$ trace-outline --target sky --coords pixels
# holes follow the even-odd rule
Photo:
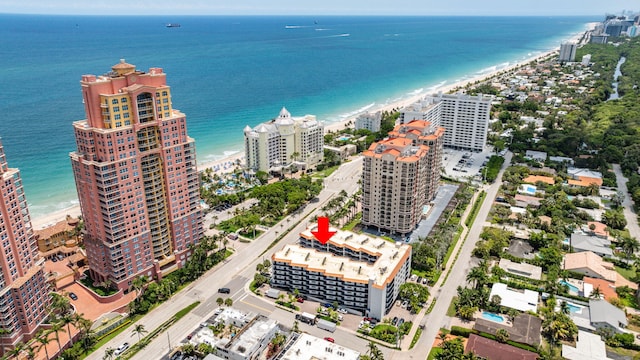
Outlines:
[[[313,1],[305,0],[134,0],[0,0],[0,13],[51,14],[86,15],[317,15],[475,15],[479,16],[496,15],[514,16],[587,15],[602,15],[606,13],[620,14],[622,10],[640,11],[640,1],[636,0],[317,0]]]

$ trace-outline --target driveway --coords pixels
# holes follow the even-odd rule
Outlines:
[[[633,238],[640,240],[640,227],[638,224],[637,214],[633,210],[633,202],[627,188],[626,184],[628,180],[624,175],[619,164],[612,164],[613,168],[616,178],[618,189],[620,191],[624,194],[624,199],[622,205],[625,218],[627,221],[627,228]]]

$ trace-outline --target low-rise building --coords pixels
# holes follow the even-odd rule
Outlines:
[[[550,185],[554,185],[556,180],[552,177],[536,175],[530,175],[522,180],[524,184],[525,183],[531,184],[535,184],[539,182],[544,183]]]
[[[360,357],[360,353],[356,351],[305,333],[298,334],[294,333],[289,343],[285,346],[285,350],[276,356],[274,360],[308,360],[329,359],[352,360],[358,360]]]
[[[578,336],[575,347],[564,344],[562,346],[562,357],[568,360],[612,360],[607,357],[605,344],[600,335],[580,330],[578,332]]]
[[[257,359],[259,355],[267,346],[276,334],[279,328],[277,322],[264,316],[251,313],[244,313],[236,309],[230,308],[225,308],[216,318],[215,324],[210,324],[215,327],[218,323],[223,324],[225,327],[230,326],[235,330],[224,330],[216,336],[210,327],[203,327],[189,340],[192,344],[197,345],[201,343],[206,343],[212,346],[216,349],[216,355],[222,359],[239,360]]]
[[[38,249],[41,253],[49,253],[51,250],[76,247],[78,238],[75,234],[75,228],[80,220],[70,217],[69,218],[42,229],[34,230],[34,237],[37,239]]]
[[[499,360],[511,360],[515,359],[522,360],[534,360],[538,359],[538,354],[533,352],[528,351],[506,344],[501,343],[497,341],[485,338],[475,334],[471,334],[465,346],[465,353],[473,352],[477,356],[484,359]]]
[[[544,163],[545,162],[547,158],[547,154],[546,152],[530,150],[526,150],[525,155],[525,159],[527,159],[535,161],[540,163]]]
[[[612,282],[616,282],[617,274],[614,266],[612,263],[603,261],[601,257],[590,251],[583,251],[585,252],[573,253],[569,253],[564,256],[563,269],[581,273],[587,276],[607,280]]]
[[[343,307],[348,308],[381,320],[391,308],[398,295],[400,285],[404,284],[410,276],[411,245],[390,242],[382,239],[345,231],[337,231],[326,244],[321,244],[308,229],[300,234],[299,244],[286,246],[272,256],[273,267],[272,286],[292,291],[296,289],[310,298],[330,303],[337,302]]]
[[[622,333],[624,332],[623,328],[627,328],[628,322],[624,311],[611,304],[605,300],[590,300],[589,303],[590,317],[591,325],[597,329],[602,329],[615,332],[613,333]]]
[[[516,202],[516,206],[525,208],[529,206],[534,207],[539,207],[541,199],[537,197],[524,195],[520,194],[516,194],[514,198]]]
[[[498,265],[502,269],[513,274],[526,277],[531,279],[540,280],[542,277],[542,268],[538,266],[533,265],[526,263],[519,263],[513,262],[506,258],[502,258]]]
[[[537,292],[525,289],[517,289],[509,288],[506,284],[500,283],[494,283],[490,293],[489,299],[492,299],[496,295],[500,297],[500,305],[525,312],[528,311],[537,312],[538,296]]]
[[[571,233],[570,244],[574,251],[578,252],[589,251],[594,253],[602,257],[611,257],[613,254],[611,247],[611,242],[610,240],[595,236],[593,236],[581,233]]]
[[[370,113],[368,112],[358,115],[355,122],[355,130],[365,129],[374,132],[379,132],[380,130],[382,117],[382,113],[379,111],[375,113]]]

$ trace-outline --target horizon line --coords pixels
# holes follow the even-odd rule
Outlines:
[[[529,18],[534,17],[570,17],[605,16],[609,13],[597,14],[572,14],[568,15],[560,14],[537,14],[532,15],[510,14],[484,14],[480,15],[470,14],[423,14],[419,15],[413,14],[276,14],[235,14],[231,13],[225,14],[113,14],[109,13],[105,14],[95,13],[40,13],[0,12],[0,15],[24,15],[47,16],[103,16],[126,17],[134,16],[137,17],[182,16],[193,17],[258,17],[289,16],[322,17],[405,17],[409,18],[430,17],[525,17]]]

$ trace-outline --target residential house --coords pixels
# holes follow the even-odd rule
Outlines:
[[[471,333],[465,347],[465,353],[473,352],[475,355],[488,360],[512,360],[516,359],[521,360],[534,360],[538,359],[538,354],[536,353],[517,348],[513,346],[479,336]]]
[[[624,332],[623,328],[627,327],[628,323],[625,312],[605,300],[590,300],[589,303],[591,325],[597,329],[608,329],[618,333],[622,333]]]
[[[540,206],[540,201],[541,199],[537,197],[524,195],[520,194],[516,194],[515,196],[516,206],[519,207],[525,208],[529,206],[533,207],[537,207],[536,208]]]
[[[533,265],[526,263],[521,263],[513,262],[508,259],[502,258],[499,263],[498,266],[502,269],[512,274],[525,277],[536,280],[540,280],[542,277],[542,271],[541,267]]]
[[[536,175],[529,175],[529,176],[523,179],[523,183],[534,184],[538,184],[536,183],[541,182],[549,185],[553,185],[555,184],[555,180],[553,177]]]
[[[528,311],[537,312],[538,292],[525,289],[513,289],[502,283],[494,283],[492,287],[489,299],[491,299],[497,294],[500,298],[500,305],[525,312]]]
[[[605,262],[601,257],[590,251],[585,251],[581,252],[565,254],[563,269],[584,274],[589,277],[602,279],[613,282],[616,282],[617,274],[613,264],[609,262]]]
[[[612,360],[607,357],[605,344],[600,335],[591,333],[585,331],[579,330],[575,348],[564,344],[562,346],[562,357],[568,360]]]
[[[525,159],[527,159],[535,161],[540,163],[544,163],[546,161],[547,157],[547,153],[545,152],[539,151],[527,150],[525,153]]]
[[[571,233],[570,245],[575,252],[590,251],[602,257],[610,257],[614,254],[611,248],[611,241],[600,237],[588,235],[583,233]]]

